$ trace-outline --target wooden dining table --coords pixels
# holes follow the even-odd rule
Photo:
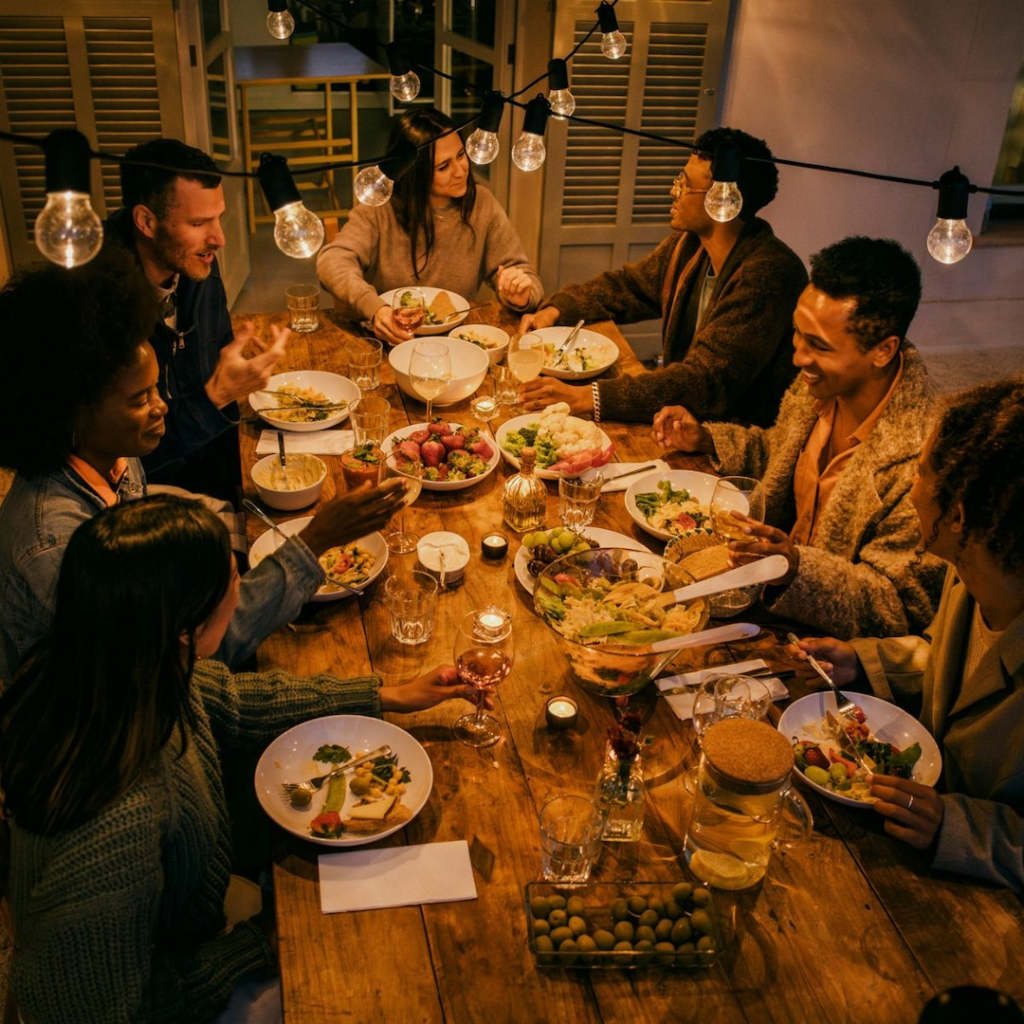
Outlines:
[[[534,613],[532,598],[516,580],[512,559],[522,540],[502,524],[502,486],[514,469],[505,463],[474,487],[447,493],[425,490],[407,513],[407,527],[421,535],[442,529],[464,536],[472,553],[462,586],[440,593],[436,628],[428,643],[407,648],[392,639],[377,579],[361,597],[308,605],[295,622],[266,639],[258,651],[259,668],[281,667],[299,675],[327,671],[343,676],[373,672],[392,685],[453,658],[454,621],[474,607],[498,602],[514,613],[515,667],[494,696],[503,738],[491,748],[475,749],[453,739],[451,724],[469,705],[457,700],[417,714],[386,716],[422,743],[433,766],[434,788],[419,814],[379,847],[466,840],[478,895],[474,900],[332,914],[321,913],[317,859],[326,849],[275,827],[272,836],[273,874],[285,1019],[289,1024],[440,1022],[665,1022],[913,1022],[935,992],[959,985],[998,988],[1024,1004],[1024,906],[1011,891],[931,870],[922,855],[886,834],[871,808],[850,808],[806,794],[816,822],[810,840],[774,854],[765,880],[751,891],[715,893],[725,949],[711,968],[574,969],[537,966],[528,939],[524,886],[541,877],[537,809],[555,793],[591,793],[604,758],[606,731],[615,721],[613,700],[589,694],[572,681],[557,638]],[[682,851],[691,802],[681,777],[698,760],[692,724],[680,720],[652,686],[631,700],[642,715],[647,808],[640,842],[604,844],[592,880],[678,881],[689,878]],[[291,338],[281,369],[345,371],[343,343],[361,330],[326,310],[318,331]],[[682,652],[673,671],[760,657],[779,668],[789,664],[777,637],[787,628],[754,609],[765,630],[749,641]],[[620,461],[650,460],[661,455],[644,424],[602,423]],[[622,491],[601,496],[594,526],[627,534],[659,554],[664,545],[638,527],[626,511]],[[400,392],[386,360],[378,393],[390,401],[392,430],[423,420],[424,405]],[[554,732],[545,721],[545,703],[555,694],[571,695],[581,709],[575,728]],[[621,355],[609,375],[646,373],[613,324],[592,327],[616,342]],[[482,535],[498,530],[511,537],[507,558],[491,562],[480,557]],[[241,431],[244,466],[251,466],[262,422],[247,413]],[[514,328],[512,316],[495,304],[470,314],[470,320]],[[343,485],[337,457],[325,456],[330,472],[319,504],[330,500]],[[250,317],[258,336],[269,337],[269,324],[287,322],[283,314]],[[472,423],[468,401],[442,411],[456,422]],[[558,523],[556,486],[548,483],[548,525]],[[700,460],[672,454],[673,467],[708,469]],[[387,570],[414,563],[416,555],[392,556]],[[806,692],[800,679],[787,680],[793,698]],[[266,528],[251,518],[250,541]]]

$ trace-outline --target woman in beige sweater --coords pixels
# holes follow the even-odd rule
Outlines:
[[[390,307],[378,297],[381,292],[414,285],[443,288],[472,300],[483,282],[492,286],[502,304],[519,313],[535,309],[544,294],[540,279],[530,265],[515,229],[491,192],[475,184],[461,137],[450,119],[433,108],[417,109],[404,112],[392,125],[389,153],[404,139],[418,149],[415,165],[395,182],[392,200],[380,207],[356,206],[339,234],[318,254],[317,269],[322,284],[335,298],[336,306],[351,318],[371,320],[376,336],[393,345],[414,337],[393,320]]]

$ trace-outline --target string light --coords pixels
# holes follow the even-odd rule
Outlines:
[[[742,195],[736,183],[738,179],[741,155],[738,145],[734,142],[726,141],[718,144],[713,157],[712,170],[713,184],[706,194],[704,202],[705,209],[709,216],[716,221],[724,223],[734,220],[740,213],[743,203]]]
[[[34,222],[34,237],[37,248],[51,262],[68,268],[85,264],[95,257],[102,245],[103,231],[101,221],[91,207],[89,174],[91,151],[86,137],[74,129],[56,129],[41,143],[45,156],[45,184],[48,201]]]
[[[266,153],[261,154],[257,177],[275,216],[274,240],[279,249],[290,257],[301,259],[314,255],[324,242],[324,226],[320,219],[302,203],[300,194],[287,167],[286,158]]]
[[[600,47],[603,54],[612,61],[620,58],[626,53],[627,45],[625,37],[619,30],[617,19],[613,9],[613,5],[603,0],[597,10],[602,37]]]
[[[554,58],[548,62],[548,74],[550,89],[548,97],[551,107],[551,115],[559,120],[564,120],[573,113],[576,107],[576,102],[569,88],[569,75],[567,62],[559,58]]]
[[[405,42],[393,41],[385,48],[392,77],[390,83],[390,91],[395,98],[404,102],[409,102],[415,99],[419,95],[421,82],[419,78],[413,71]]]
[[[268,0],[268,15],[266,21],[268,32],[275,38],[282,40],[289,38],[295,30],[295,21],[288,8],[287,0]]]
[[[972,235],[966,223],[968,208],[968,196],[974,189],[967,177],[961,173],[959,167],[955,167],[941,176],[937,185],[939,192],[936,223],[929,232],[926,245],[930,255],[940,263],[951,264],[958,262],[970,252],[973,242]]]
[[[403,174],[412,167],[416,160],[418,151],[415,145],[405,138],[401,138],[391,152],[376,165],[364,168],[355,178],[353,185],[355,196],[363,205],[380,206],[388,202],[392,196],[394,183]]]
[[[538,95],[527,104],[522,133],[512,149],[512,162],[523,171],[534,171],[542,165],[547,157],[544,142],[544,134],[548,117],[551,111],[551,105],[545,97]]]
[[[500,147],[498,134],[504,110],[504,100],[499,92],[489,91],[484,96],[481,113],[477,121],[478,127],[469,137],[466,143],[466,153],[470,160],[479,165],[489,164],[497,157]]]

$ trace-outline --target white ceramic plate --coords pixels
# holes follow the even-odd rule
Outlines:
[[[912,716],[895,705],[871,695],[852,693],[851,697],[864,713],[867,725],[874,737],[902,749],[916,742],[921,744],[922,754],[913,771],[913,779],[927,786],[934,786],[941,776],[942,758],[935,740],[925,727]],[[784,711],[778,724],[778,730],[793,743],[802,739],[813,739],[824,748],[831,747],[838,752],[838,743],[828,739],[818,739],[825,734],[821,724],[828,712],[836,713],[835,696],[830,692],[823,691],[810,694],[795,701]],[[794,777],[826,798],[845,805],[861,808],[871,806],[869,802],[853,799],[819,786],[798,770],[794,770]]]
[[[433,787],[432,765],[426,752],[417,740],[404,730],[386,721],[355,715],[335,715],[309,720],[293,727],[274,740],[264,751],[255,769],[255,787],[257,796],[266,814],[278,825],[301,838],[317,844],[339,848],[353,847],[377,841],[399,830],[417,815],[428,799]],[[313,761],[313,755],[322,744],[341,744],[355,756],[388,744],[400,763],[411,775],[401,802],[411,812],[411,816],[374,834],[354,833],[334,840],[310,835],[309,824],[319,814],[326,795],[327,787],[314,797],[310,807],[299,809],[294,807],[282,796],[281,785],[286,782],[299,782],[325,773],[331,766]],[[346,818],[346,809],[354,799],[350,790],[340,816]]]
[[[479,483],[491,474],[500,461],[500,453],[492,436],[488,432],[484,436],[493,449],[492,457],[488,462],[486,471],[480,476],[462,480],[440,481],[422,480],[422,489],[433,491],[455,491],[467,488]],[[409,426],[393,433],[384,438],[381,447],[385,454],[390,454],[395,441],[406,438],[411,434],[428,426],[424,421]],[[454,421],[448,421],[453,430],[463,425]]]
[[[538,422],[539,413],[531,414],[513,417],[503,423],[495,432],[495,436],[499,449],[508,462],[518,469],[520,465],[519,459],[511,453],[502,449],[502,442],[509,432],[515,431],[525,426]],[[541,479],[548,480],[557,480],[559,477],[558,473],[536,466],[536,476]],[[600,445],[603,451],[612,444],[610,437],[598,427],[598,431],[601,440]]]
[[[297,371],[274,375],[269,379],[266,390],[248,395],[249,404],[265,422],[276,429],[304,432],[324,430],[338,425],[348,416],[351,405],[361,397],[360,389],[353,381],[340,375],[322,371]],[[301,388],[312,388],[323,394],[333,403],[348,402],[350,407],[330,414],[325,419],[311,422],[292,422],[279,419],[266,411],[270,407],[279,404],[279,399],[265,392],[277,390],[286,385],[294,385]]]
[[[446,291],[456,311],[461,311],[461,315],[453,318],[444,323],[432,325],[424,324],[413,333],[419,336],[446,334],[463,322],[468,314],[470,304],[467,299],[451,290],[413,285],[408,285],[398,289],[393,289],[380,294],[379,298],[391,306],[396,293],[415,287],[424,293],[428,309],[440,291]]]
[[[597,542],[600,547],[612,547],[640,551],[648,551],[645,547],[634,538],[617,532],[602,529],[586,527],[581,531],[585,536]],[[529,558],[526,546],[521,544],[514,559],[514,567],[517,579],[527,592],[532,594],[536,584],[536,577],[531,576],[528,569]]]
[[[567,380],[582,380],[598,376],[615,363],[619,356],[619,349],[613,341],[596,332],[582,328],[558,367],[544,365],[540,374]],[[563,343],[574,328],[565,326],[544,328],[530,332],[538,335],[544,340],[545,348],[553,354]],[[585,369],[582,353],[584,349],[588,357]],[[596,365],[589,364],[596,360]]]
[[[670,540],[677,535],[663,529],[658,529],[651,525],[636,504],[636,495],[655,491],[660,480],[669,480],[674,490],[686,489],[701,506],[708,508],[718,478],[712,475],[688,470],[678,470],[660,471],[656,470],[639,477],[629,486],[624,495],[624,499],[626,510],[641,529],[662,540]]]
[[[388,547],[381,533],[373,533],[357,540],[358,544],[368,549],[375,556],[375,562],[367,578],[363,582],[352,585],[362,589],[367,586],[383,571],[388,559]],[[250,566],[254,567],[261,561],[285,542],[273,530],[269,529],[253,542],[249,552]],[[310,600],[314,602],[334,601],[352,596],[347,590],[320,587]],[[279,529],[288,536],[299,533],[311,521],[313,517],[301,517],[279,524]]]

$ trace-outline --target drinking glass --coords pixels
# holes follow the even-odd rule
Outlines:
[[[465,614],[458,626],[454,649],[454,660],[460,679],[481,691],[475,711],[463,715],[454,724],[453,728],[456,738],[470,746],[487,747],[497,742],[501,734],[501,725],[499,720],[485,711],[483,697],[509,675],[513,662],[512,615],[498,606],[488,606]]]
[[[749,539],[743,532],[746,523],[731,513],[738,512],[757,522],[763,522],[765,510],[764,491],[761,481],[753,478],[737,476],[730,476],[718,479],[713,492],[710,505],[712,524],[715,533],[728,540],[742,541]]]
[[[506,365],[496,365],[491,367],[491,372],[494,384],[494,397],[500,405],[514,405],[516,400],[517,387],[515,379],[510,368]]]
[[[420,494],[422,485],[423,463],[417,458],[413,458],[399,450],[387,454],[385,465],[386,469],[386,477],[403,479],[405,486],[404,498],[398,514],[398,527],[386,536],[389,551],[398,554],[405,554],[415,551],[420,538],[416,534],[406,531],[406,508],[413,503]]]
[[[350,413],[350,421],[353,431],[356,445],[370,444],[379,446],[388,432],[391,405],[383,397],[363,395],[353,406]]]
[[[574,474],[570,471],[564,471],[559,478],[559,516],[564,527],[576,532],[592,524],[604,481],[604,475],[597,471],[589,472],[585,475]]]
[[[767,684],[756,678],[734,674],[714,673],[708,675],[701,683],[694,697],[692,719],[699,743],[704,732],[710,725],[727,718],[743,718],[758,720],[765,717],[771,704],[771,693]]]
[[[452,377],[451,355],[448,346],[444,342],[429,341],[415,343],[410,359],[409,370],[410,382],[414,391],[426,401],[426,423],[431,423],[433,400],[444,391]]]
[[[413,333],[424,323],[427,313],[428,305],[423,291],[417,288],[402,288],[395,291],[392,303],[392,312],[394,322],[406,330]]]
[[[361,338],[351,340],[345,343],[345,349],[349,378],[363,391],[374,391],[380,384],[380,369],[382,358],[382,343],[376,339]]]
[[[506,359],[507,364],[513,375],[520,383],[525,383],[538,377],[543,367],[546,355],[542,336],[534,332],[521,335],[515,335],[511,338]]]

